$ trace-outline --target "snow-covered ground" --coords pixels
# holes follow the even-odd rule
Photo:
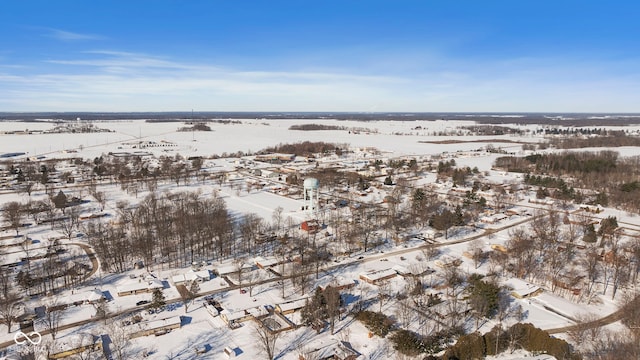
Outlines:
[[[80,151],[83,157],[92,158],[104,153],[131,150],[123,142],[143,141],[168,142],[175,144],[175,147],[148,147],[140,150],[151,152],[157,155],[178,153],[187,156],[243,152],[254,152],[280,143],[310,141],[325,141],[350,144],[352,148],[367,147],[376,147],[384,152],[391,152],[395,155],[412,154],[433,154],[481,149],[497,136],[474,136],[475,141],[487,140],[487,142],[443,144],[426,143],[429,141],[456,140],[469,140],[462,136],[434,136],[429,134],[440,131],[452,131],[458,126],[474,124],[468,121],[380,121],[370,122],[322,120],[323,124],[348,127],[365,127],[377,132],[363,132],[355,133],[345,130],[310,131],[288,130],[291,125],[318,123],[318,120],[242,120],[242,124],[228,124],[210,123],[211,132],[178,132],[177,129],[183,125],[179,122],[148,123],[143,121],[132,121],[120,120],[97,122],[98,127],[114,131],[105,133],[65,134],[0,135],[0,153],[25,152],[30,156],[44,155],[48,157],[64,156],[65,151]],[[2,130],[46,130],[52,128],[54,124],[40,123],[2,122]],[[535,142],[541,138],[522,137],[522,141]],[[494,145],[516,147],[517,144],[494,144]],[[411,130],[420,125],[424,130]],[[514,142],[520,138],[507,137]]]
[[[93,158],[109,152],[146,151],[157,155],[210,156],[214,154],[257,151],[280,143],[304,141],[324,141],[350,144],[351,149],[374,146],[391,157],[405,155],[437,155],[482,149],[498,136],[473,137],[474,142],[445,144],[429,143],[444,140],[470,140],[465,136],[441,137],[432,134],[441,131],[453,131],[457,126],[474,124],[470,122],[420,121],[415,122],[389,121],[366,122],[323,120],[326,124],[372,129],[355,134],[345,130],[319,131],[297,131],[287,129],[293,124],[318,123],[314,120],[243,120],[241,125],[211,123],[212,132],[176,132],[181,123],[148,123],[141,121],[108,121],[95,123],[98,127],[112,129],[112,133],[76,134],[0,135],[0,153],[25,152],[30,156]],[[130,347],[137,359],[145,351],[150,359],[191,359],[195,358],[224,359],[223,348],[234,348],[237,356],[245,359],[256,358],[261,352],[257,344],[253,321],[244,322],[240,328],[232,330],[217,316],[212,316],[203,305],[203,299],[196,299],[187,312],[179,301],[158,314],[140,313],[144,321],[182,316],[182,326],[164,335],[135,338]],[[398,247],[388,244],[362,255],[364,259],[344,258],[333,264],[313,285],[326,285],[337,277],[357,281],[358,285],[349,291],[352,298],[371,298],[375,310],[378,287],[359,281],[360,274],[394,268],[413,269],[438,268],[437,260],[443,257],[462,260],[460,268],[466,272],[488,273],[488,265],[484,264],[476,269],[473,261],[462,254],[468,250],[468,242],[440,246],[441,257],[426,261],[424,251],[418,248],[422,241],[411,241]],[[395,356],[395,351],[386,340],[376,337],[370,338],[365,327],[351,317],[345,317],[336,324],[336,335],[318,334],[306,327],[284,332],[278,341],[276,354],[278,359],[294,359],[317,344],[345,340],[366,359],[385,359]],[[158,191],[199,191],[203,194],[218,193],[233,214],[254,213],[269,221],[276,207],[283,207],[283,218],[292,218],[296,224],[306,218],[298,200],[265,191],[237,192],[226,185],[220,186],[209,181],[205,185],[195,182],[175,188],[172,184],[161,184]],[[613,312],[619,304],[606,296],[598,296],[599,301],[578,305],[565,298],[546,290],[534,299],[513,299],[525,312],[525,321],[544,329],[558,328],[574,323],[572,319],[585,314],[605,315]],[[276,281],[256,286],[250,295],[236,290],[224,291],[231,285],[220,276],[200,284],[200,293],[215,292],[214,298],[229,312],[274,305],[310,295],[296,292],[289,282],[285,282],[284,298]],[[147,280],[147,271],[138,269],[119,274],[108,274],[97,271],[86,285],[75,287],[70,297],[97,289],[108,295],[108,312],[115,313],[135,308],[138,302],[150,300],[150,293],[118,297],[118,287]],[[520,181],[518,175],[491,170],[491,165],[500,154],[478,152],[457,156],[457,166],[477,167],[489,181],[500,184]],[[483,250],[490,251],[492,245],[504,245],[508,239],[511,225],[527,220],[529,215],[516,215],[484,228],[497,230],[483,239]],[[148,194],[145,190],[135,195],[125,192],[116,185],[101,185],[109,201],[104,211],[114,215],[117,200],[125,200],[134,203]],[[173,276],[189,270],[153,266],[152,275],[165,284],[164,295],[170,300],[179,298],[179,293],[170,281]],[[96,309],[90,305],[78,305],[65,310],[64,324],[92,318]],[[0,194],[0,203],[44,199],[48,196],[41,191],[30,194],[9,192]],[[62,234],[45,226],[24,230],[34,239],[41,240],[32,249]],[[53,125],[46,123],[2,122],[0,130],[47,130]],[[607,209],[597,217],[616,216],[625,226],[639,229],[638,215]],[[387,290],[391,294],[399,293],[412,284],[411,280],[398,276],[389,281]],[[234,170],[234,159],[207,160],[204,167],[213,170]],[[140,141],[169,142],[176,146],[135,149],[123,143]],[[439,238],[438,243],[453,242],[477,235],[481,230],[462,229],[447,239]],[[108,331],[100,321],[79,327],[83,331],[102,335]],[[547,360],[544,356],[532,357],[527,353],[499,355],[496,360],[534,359]],[[540,142],[542,137],[529,134],[521,137],[512,136],[500,137],[516,142]],[[4,252],[3,263],[14,262],[20,260],[23,251],[14,247],[14,252]],[[493,143],[493,147],[503,147],[506,151],[521,152],[521,143]],[[233,265],[232,260],[205,265],[207,270]],[[0,330],[0,342],[12,342],[16,326],[10,334]],[[255,279],[272,279],[272,274],[262,270],[254,270]],[[435,183],[435,174],[426,174],[416,185]],[[637,148],[616,148],[623,156],[637,154]],[[395,310],[394,300],[382,305],[383,310],[391,315]],[[518,205],[524,210],[539,207],[522,200]],[[365,199],[381,199],[385,193],[375,191]],[[66,244],[70,253],[82,257],[82,251]],[[96,204],[87,204],[83,210],[87,212],[97,211]],[[480,329],[486,332],[496,324],[490,320]],[[13,230],[0,232],[0,237],[13,235]],[[197,355],[195,349],[207,349],[205,354]],[[60,338],[79,329],[61,332]],[[27,306],[35,306],[39,300],[33,300]],[[289,316],[294,321],[300,317],[294,314]]]

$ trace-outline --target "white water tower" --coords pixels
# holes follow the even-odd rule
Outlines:
[[[315,215],[318,209],[319,199],[319,180],[315,178],[306,178],[303,184],[303,209],[307,211],[307,213],[311,215]]]

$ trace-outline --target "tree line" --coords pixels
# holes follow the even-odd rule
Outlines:
[[[611,205],[629,211],[640,211],[640,189],[637,185],[637,180],[640,175],[640,157],[619,157],[619,153],[612,151],[600,151],[598,152],[566,152],[554,154],[536,154],[523,157],[510,156],[497,158],[493,166],[510,171],[528,173],[526,180],[533,185],[556,187],[560,190],[559,194],[560,198],[582,195],[580,190],[573,191],[570,189],[587,189],[600,194],[592,201],[598,201],[603,205]],[[586,200],[586,196],[576,200]]]

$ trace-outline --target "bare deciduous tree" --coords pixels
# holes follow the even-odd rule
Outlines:
[[[67,216],[58,222],[57,226],[59,231],[66,237],[70,240],[72,239],[74,233],[77,229],[79,222],[79,215],[80,217],[79,210],[75,207],[74,207],[67,211]]]
[[[3,216],[6,222],[8,222],[10,227],[16,231],[16,237],[19,233],[19,229],[22,225],[21,222],[24,216],[23,206],[18,202],[13,201],[6,203],[3,207]]]
[[[602,327],[590,324],[598,319],[598,316],[594,314],[578,314],[575,319],[576,323],[568,333],[569,337],[574,344],[580,344],[584,348],[592,348],[602,333]]]
[[[339,320],[340,313],[341,299],[341,295],[337,287],[329,286],[322,292],[326,303],[326,311],[328,316],[330,327],[331,334],[333,335],[335,330],[335,326],[336,320]]]
[[[189,287],[185,290],[187,291],[180,292],[181,298],[185,308],[185,313],[189,312],[188,311],[188,306],[197,296],[200,291],[200,289],[199,285],[197,281],[194,280],[190,282]]]
[[[7,333],[11,333],[11,327],[13,323],[22,310],[23,305],[20,300],[20,298],[17,294],[11,291],[6,294],[2,294],[2,297],[0,299],[0,318],[7,326]]]
[[[70,344],[72,348],[81,349],[85,349],[82,351],[76,352],[73,356],[74,359],[81,360],[93,360],[102,359],[104,354],[95,346],[88,346],[95,343],[96,335],[89,333],[81,333],[76,336],[74,340]]]
[[[257,280],[259,280],[258,270],[254,271],[251,271],[247,274],[246,285],[249,291],[249,296],[253,296],[253,291],[256,285]]]
[[[96,303],[93,304],[94,307],[96,311],[95,316],[95,318],[105,320],[105,325],[109,315],[108,303],[103,300],[101,300]]]
[[[109,339],[108,344],[108,350],[104,353],[110,353],[111,357],[116,360],[126,360],[138,357],[135,355],[140,355],[138,350],[134,348],[131,339],[129,329],[115,322],[112,322],[105,326],[104,332],[107,334]]]
[[[484,258],[483,245],[483,241],[479,238],[478,238],[469,243],[468,247],[468,251],[470,254],[474,263],[474,267],[477,269],[482,263]]]
[[[256,338],[258,346],[263,352],[267,360],[273,360],[276,352],[276,345],[281,333],[279,332],[273,332],[269,329],[260,323],[254,325],[254,334]]]
[[[380,308],[380,313],[382,313],[382,309],[384,304],[390,297],[390,290],[391,292],[390,284],[386,281],[378,284],[378,297]]]
[[[44,316],[40,320],[40,322],[45,329],[48,330],[52,338],[55,340],[62,321],[63,315],[62,305],[58,297],[52,297],[47,301],[43,303],[45,310]]]
[[[411,306],[411,303],[409,299],[399,300],[396,307],[395,315],[402,326],[406,328],[411,324],[413,317],[414,311]]]
[[[272,216],[273,225],[277,235],[280,232],[283,220],[283,213],[284,209],[280,206],[279,206],[274,209]]]

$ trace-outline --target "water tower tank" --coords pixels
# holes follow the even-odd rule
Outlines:
[[[319,180],[315,178],[308,178],[304,180],[304,188],[307,189],[318,189],[319,187]]]
[[[306,210],[309,215],[315,216],[318,209],[319,199],[319,191],[318,193],[319,185],[319,180],[315,178],[308,178],[304,180],[303,187],[303,209]]]

